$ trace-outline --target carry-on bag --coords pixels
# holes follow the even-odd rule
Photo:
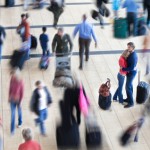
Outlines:
[[[63,126],[61,126],[57,127],[56,132],[56,136],[57,146],[60,148],[78,148],[80,143],[79,128],[77,123],[73,123],[71,127],[67,129],[63,128]]]
[[[47,69],[49,65],[49,56],[42,56],[39,64],[39,68],[42,69]]]
[[[114,22],[114,37],[117,38],[123,38],[121,39],[126,38],[128,37],[128,28],[127,19],[125,18],[120,18],[116,19],[115,17]]]
[[[13,7],[15,3],[15,1],[13,0],[5,0],[5,7]]]
[[[31,35],[31,45],[30,49],[36,49],[37,47],[38,42],[37,44],[37,38],[35,36]]]
[[[148,98],[149,96],[149,88],[150,88],[149,84],[145,83],[147,82],[140,81],[140,71],[138,71],[138,82],[139,82],[137,87],[136,100],[137,103],[140,104],[144,103]]]

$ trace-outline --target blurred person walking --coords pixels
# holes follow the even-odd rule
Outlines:
[[[73,35],[74,39],[78,31],[79,33],[79,60],[80,60],[79,62],[80,66],[79,64],[79,69],[81,69],[82,71],[83,67],[83,60],[84,48],[85,50],[86,59],[84,60],[88,61],[89,59],[89,49],[91,41],[91,36],[92,36],[95,42],[95,47],[97,47],[97,41],[94,30],[93,31],[93,26],[87,22],[87,17],[84,13],[83,17],[83,21],[80,25],[79,23],[75,28]]]
[[[19,128],[22,124],[22,112],[21,103],[23,98],[24,90],[24,83],[22,79],[21,80],[20,71],[17,67],[17,69],[14,69],[11,73],[12,76],[11,77],[9,89],[9,96],[8,100],[10,104],[11,110],[11,134],[13,135],[15,131],[15,112],[17,106],[18,112],[18,126]]]
[[[72,41],[69,34],[64,33],[64,29],[63,28],[59,28],[57,33],[55,35],[52,42],[52,52],[57,54],[56,55],[56,57],[58,53],[58,56],[61,56],[61,54],[63,55],[67,55],[68,53],[72,51],[73,45]],[[69,48],[68,46],[69,44]]]
[[[149,28],[150,26],[150,0],[143,0],[143,10],[145,11],[147,8],[147,24]]]
[[[41,34],[39,38],[42,49],[43,56],[45,56],[46,53],[48,57],[49,54],[49,44],[48,46],[49,42],[49,38],[47,33],[46,35],[47,28],[45,27],[42,28],[43,33]]]
[[[120,68],[118,75],[117,74],[118,82],[118,87],[113,97],[114,102],[115,101],[118,101],[117,97],[118,99],[119,97],[119,103],[122,104],[123,104],[123,96],[122,91],[124,82],[127,72],[126,71],[122,71]],[[127,67],[127,63],[126,59],[127,59],[130,53],[128,50],[125,50],[122,54],[120,58],[119,59],[119,66],[122,67]]]
[[[126,88],[126,92],[127,98],[123,101],[127,103],[128,104],[124,106],[124,108],[128,108],[133,106],[134,105],[133,94],[133,81],[135,77],[137,72],[137,68],[136,68],[137,66],[138,58],[136,53],[134,49],[135,49],[135,46],[133,42],[129,42],[127,45],[127,49],[130,53],[130,54],[127,59],[127,67],[119,67],[123,70],[121,71],[126,71],[127,73]]]
[[[18,150],[41,150],[41,147],[39,143],[33,140],[31,139],[33,139],[33,135],[31,129],[29,128],[24,129],[22,130],[22,134],[23,138],[25,141],[24,143],[20,144]]]
[[[20,35],[23,43],[26,43],[28,52],[28,57],[30,53],[31,41],[30,26],[28,21],[27,21],[29,17],[29,15],[27,14],[22,14],[21,17],[21,22],[19,26],[17,27],[17,31]]]
[[[135,1],[136,0],[125,0],[125,2],[124,2],[122,7],[125,8],[126,8],[127,13],[127,17],[128,29],[128,35],[131,36],[131,31],[132,33],[131,29],[131,25],[133,25],[133,35],[136,36],[137,34],[137,12],[140,7],[139,6]]]
[[[53,27],[56,28],[57,28],[57,25],[60,15],[63,13],[64,9],[63,10],[64,4],[62,0],[57,1],[59,0],[50,0],[51,5],[50,6],[49,8],[48,6],[48,10],[52,12],[54,14],[54,18]]]
[[[36,88],[33,93],[31,101],[30,106],[31,111],[37,114],[39,118],[35,119],[35,124],[40,126],[40,130],[42,135],[44,136],[46,135],[46,131],[45,127],[44,122],[47,118],[48,116],[48,109],[47,111],[48,106],[52,103],[52,99],[50,94],[46,86],[45,87],[41,81],[36,81],[35,86],[36,84]]]
[[[6,33],[3,27],[1,25],[0,27],[0,62],[1,64],[2,53],[2,49],[5,37],[6,37]]]

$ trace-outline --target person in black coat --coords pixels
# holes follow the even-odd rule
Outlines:
[[[38,116],[37,120],[36,118],[35,121],[36,125],[39,125],[40,126],[41,134],[44,135],[46,134],[46,130],[44,125],[44,121],[46,120],[48,116],[47,107],[52,103],[52,99],[50,94],[46,86],[43,86],[41,81],[37,81],[35,84],[37,88],[34,90],[30,104],[30,108],[32,112],[36,113]]]
[[[143,0],[143,6],[144,12],[147,8],[147,14],[148,12],[147,19],[147,25],[150,26],[150,0]]]

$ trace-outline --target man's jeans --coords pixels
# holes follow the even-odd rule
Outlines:
[[[118,74],[117,76],[118,80],[118,87],[114,95],[113,100],[117,100],[117,96],[119,98],[119,102],[122,103],[123,103],[123,96],[122,91],[124,82],[125,76],[124,76],[119,73]]]
[[[46,132],[46,131],[45,127],[44,122],[47,118],[48,114],[47,109],[42,109],[44,110],[40,110],[39,113],[39,118],[38,118],[34,121],[41,126],[40,127],[41,134],[45,134]]]
[[[137,71],[132,71],[132,72],[127,74],[126,88],[126,90],[127,100],[129,105],[134,105],[133,96],[133,81],[136,75]]]
[[[15,116],[16,106],[18,110],[18,125],[22,125],[22,111],[21,107],[18,103],[14,102],[13,101],[12,99],[10,103],[11,111],[11,133],[14,133],[15,129]]]

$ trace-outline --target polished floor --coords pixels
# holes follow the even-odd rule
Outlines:
[[[135,43],[138,54],[138,70],[141,70],[141,80],[147,81],[147,77],[144,76],[145,72],[145,59],[140,52],[143,46],[142,43],[144,37],[131,37],[128,39],[122,40],[114,39],[113,34],[112,19],[105,18],[105,25],[104,29],[101,29],[97,22],[90,17],[90,10],[96,7],[91,2],[91,0],[66,0],[67,4],[64,12],[60,18],[59,22],[59,26],[63,26],[66,32],[72,36],[73,30],[76,24],[78,24],[81,20],[81,14],[87,13],[89,17],[88,21],[95,24],[94,28],[98,41],[98,47],[94,49],[94,42],[91,43],[91,52],[94,52],[90,57],[89,62],[85,62],[83,71],[78,70],[79,63],[79,59],[77,55],[72,55],[72,69],[80,78],[84,85],[86,92],[90,98],[93,107],[96,113],[97,119],[103,134],[103,150],[150,150],[150,124],[147,120],[139,134],[139,142],[135,143],[133,142],[128,146],[124,148],[119,145],[119,141],[118,139],[122,132],[131,124],[140,117],[140,115],[143,109],[143,105],[135,105],[134,107],[127,109],[115,102],[112,102],[112,111],[104,111],[98,108],[98,90],[100,85],[105,82],[107,78],[111,78],[111,93],[113,94],[117,86],[117,74],[119,69],[118,60],[122,50],[126,49],[127,42],[131,41]],[[10,109],[8,101],[8,91],[10,78],[9,57],[12,54],[13,50],[19,48],[21,44],[20,38],[16,33],[16,27],[20,21],[20,16],[23,11],[21,4],[24,2],[21,0],[16,0],[17,7],[8,8],[0,7],[0,25],[3,25],[6,29],[7,36],[4,44],[2,61],[0,65],[0,115],[3,120],[3,126],[0,130],[3,138],[3,142],[4,150],[17,150],[19,145],[23,140],[21,134],[21,130],[25,127],[31,127],[34,133],[34,137],[41,145],[43,150],[57,150],[55,135],[56,124],[60,121],[60,115],[58,107],[58,103],[63,94],[63,89],[55,88],[52,85],[55,69],[55,58],[51,56],[50,67],[45,71],[38,70],[38,65],[40,58],[36,55],[27,62],[22,72],[22,75],[25,82],[25,93],[22,104],[23,112],[23,126],[17,130],[17,128],[14,136],[10,136]],[[46,125],[48,137],[42,137],[39,132],[39,128],[35,126],[33,121],[36,116],[29,111],[29,103],[34,86],[35,81],[40,79],[44,81],[51,93],[53,98],[53,103],[49,108],[49,114]],[[54,35],[57,31],[52,28],[53,15],[45,9],[40,10],[29,10],[30,16],[29,21],[31,25],[31,33],[38,38],[41,32],[41,27],[44,25],[48,26],[48,32],[51,42]],[[80,150],[86,150],[84,131],[84,118],[82,117],[80,128],[81,145]],[[73,40],[74,46],[73,51],[78,53],[78,39],[77,37]],[[41,54],[40,44],[36,50],[31,52],[32,54]],[[134,99],[136,94],[136,87],[138,82],[137,75],[134,84]],[[120,10],[120,16],[125,16],[125,10]],[[0,0],[0,5],[4,5],[4,0]],[[112,4],[107,4],[110,9]],[[17,117],[16,119],[16,125],[17,123]],[[125,97],[125,90],[124,95]]]

